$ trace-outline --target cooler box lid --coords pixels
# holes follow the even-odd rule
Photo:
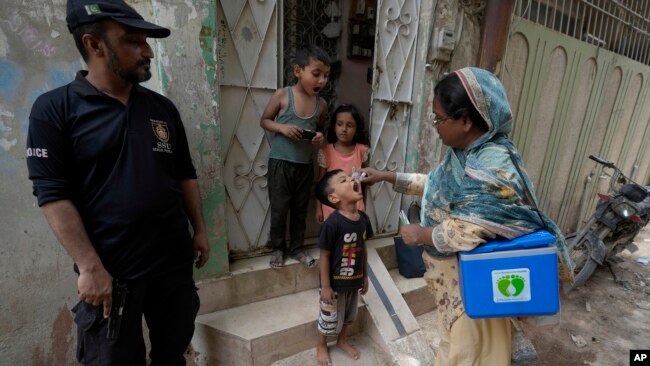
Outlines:
[[[488,253],[500,251],[512,250],[529,249],[545,247],[556,242],[555,236],[545,230],[538,230],[538,231],[518,237],[512,240],[497,239],[488,241],[481,245],[470,251],[463,252],[463,254],[473,254]]]

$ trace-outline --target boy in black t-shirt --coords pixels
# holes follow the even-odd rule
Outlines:
[[[368,291],[367,260],[365,249],[365,240],[372,237],[373,233],[369,218],[365,213],[357,209],[356,203],[363,198],[361,184],[341,170],[333,170],[326,173],[316,186],[315,193],[320,202],[336,209],[321,226],[318,244],[320,251],[320,312],[318,324],[319,336],[317,347],[317,359],[320,366],[331,365],[327,344],[327,335],[338,335],[337,345],[351,357],[356,360],[360,355],[358,350],[347,342],[347,328],[354,320],[357,314],[359,293],[364,294]]]

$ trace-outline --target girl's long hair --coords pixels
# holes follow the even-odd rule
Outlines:
[[[327,143],[333,143],[337,142],[336,131],[335,132],[336,124],[336,118],[339,113],[350,113],[355,121],[356,125],[356,132],[352,142],[369,146],[369,140],[368,135],[363,118],[356,107],[351,104],[340,104],[332,114],[326,133]]]

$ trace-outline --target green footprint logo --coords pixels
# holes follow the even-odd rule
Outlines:
[[[525,285],[525,281],[523,277],[514,274],[512,275],[507,275],[500,277],[497,281],[497,286],[500,293],[507,297],[516,296],[520,295],[524,289]]]

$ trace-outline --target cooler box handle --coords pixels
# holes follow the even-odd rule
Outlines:
[[[555,236],[545,230],[538,230],[538,231],[518,237],[514,239],[510,240],[496,239],[490,240],[474,249],[470,251],[462,252],[464,254],[476,254],[510,250],[528,249],[545,247],[556,242]]]

